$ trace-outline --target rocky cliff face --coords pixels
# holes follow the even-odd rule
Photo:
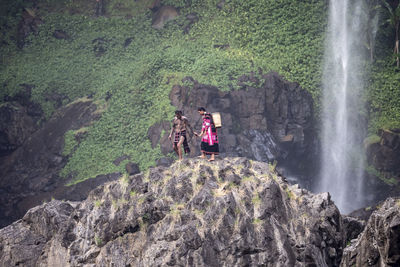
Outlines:
[[[53,198],[73,200],[81,200],[86,198],[89,191],[101,183],[119,178],[119,174],[98,176],[93,180],[70,187],[65,186],[66,180],[59,177],[59,172],[65,165],[67,161],[67,156],[63,155],[64,141],[64,136],[67,131],[79,129],[88,125],[100,116],[96,111],[96,106],[90,99],[81,100],[59,109],[39,130],[35,126],[35,121],[29,106],[15,102],[9,102],[0,107],[0,137],[4,142],[3,157],[0,157],[0,228],[20,218],[31,208]]]
[[[198,159],[188,159],[174,163],[170,168],[160,167],[152,168],[146,173],[138,174],[107,183],[93,190],[84,202],[64,202],[55,200],[32,209],[20,220],[0,230],[0,266],[213,266],[339,266],[344,240],[343,226],[340,214],[327,193],[314,195],[296,186],[291,186],[275,173],[268,164],[240,158],[228,158],[211,163]]]
[[[400,198],[388,198],[370,217],[364,231],[345,248],[341,266],[383,266],[400,266]]]
[[[310,162],[316,162],[311,158],[317,154],[316,133],[314,127],[313,100],[310,94],[296,83],[286,81],[276,73],[265,74],[260,71],[259,73],[251,73],[247,75],[243,75],[236,80],[240,90],[220,91],[216,87],[199,83],[191,77],[187,77],[182,80],[185,86],[174,85],[170,94],[171,103],[178,109],[182,110],[197,131],[201,130],[201,119],[197,112],[197,108],[201,106],[206,107],[208,112],[220,112],[223,126],[218,132],[220,141],[220,151],[231,156],[239,156],[251,158],[260,161],[272,161],[277,158],[280,163],[285,162],[289,164],[295,162],[292,167],[300,169],[297,173],[304,171],[306,167],[315,169]],[[154,147],[159,143],[163,153],[171,153],[171,145],[168,139],[168,133],[170,128],[169,121],[158,123],[149,129],[148,135]],[[190,145],[194,148],[191,152],[195,155],[199,154],[198,143],[193,139]],[[165,135],[159,136],[165,130]]]

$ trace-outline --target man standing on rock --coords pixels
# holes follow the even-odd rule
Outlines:
[[[202,137],[201,144],[201,151],[202,155],[199,157],[203,158],[206,158],[206,155],[211,155],[209,160],[207,161],[214,161],[215,159],[215,155],[219,155],[219,148],[217,132],[211,113],[207,113],[204,107],[199,107],[198,110],[199,114],[202,115],[203,119],[202,128],[201,133],[199,134],[195,132],[194,134],[197,136]]]
[[[172,122],[172,126],[169,137],[170,141],[172,138],[172,134],[175,133],[174,136],[173,148],[175,152],[178,156],[179,160],[182,160],[183,156],[181,147],[183,143],[184,153],[186,154],[190,153],[190,149],[187,140],[186,131],[187,133],[187,128],[189,128],[193,134],[193,129],[190,124],[188,120],[184,115],[183,117],[182,111],[178,110],[175,111],[175,116]]]

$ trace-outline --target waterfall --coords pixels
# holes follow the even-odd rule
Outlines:
[[[342,213],[346,213],[364,205],[363,186],[363,160],[364,156],[362,142],[365,136],[365,125],[360,114],[363,107],[362,99],[363,89],[363,67],[367,59],[367,53],[365,53],[365,32],[368,28],[365,7],[362,0],[330,0],[328,29],[325,47],[323,77],[322,124],[322,158],[320,179],[314,191],[329,192]]]

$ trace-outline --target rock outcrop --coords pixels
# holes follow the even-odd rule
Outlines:
[[[21,19],[18,25],[17,38],[17,43],[18,47],[22,49],[24,47],[26,39],[29,35],[33,33],[35,34],[38,32],[39,26],[43,22],[41,18],[36,14],[37,10],[31,8],[27,8],[22,12]]]
[[[367,147],[367,162],[371,165],[377,170],[392,177],[396,177],[400,183],[400,129],[395,130],[380,130],[378,134],[379,134],[379,142],[370,143]]]
[[[293,168],[303,168],[298,173],[304,172],[306,168],[313,168],[311,162],[316,162],[312,158],[317,154],[316,135],[314,128],[313,100],[310,94],[296,83],[286,81],[276,73],[265,74],[261,73],[240,76],[236,81],[241,89],[232,91],[221,91],[216,87],[199,83],[191,77],[182,79],[184,86],[174,85],[170,93],[171,103],[178,109],[182,110],[197,131],[201,130],[201,118],[197,112],[197,107],[203,106],[210,112],[220,112],[223,126],[218,132],[220,143],[220,152],[230,156],[238,156],[250,158],[260,161],[272,161],[277,158],[279,162],[295,163]],[[154,148],[159,143],[163,154],[171,153],[171,144],[167,137],[170,129],[170,124],[167,120],[156,124],[149,129],[148,135]],[[199,155],[198,139],[193,138],[190,143],[193,155]],[[160,137],[162,132],[166,133]]]
[[[382,205],[382,206],[372,213],[369,219],[364,231],[345,248],[341,266],[345,267],[356,266],[374,266],[378,267],[389,266],[400,266],[400,198],[388,198]]]
[[[314,195],[296,185],[291,186],[281,177],[271,170],[270,165],[241,158],[227,158],[212,163],[199,159],[187,159],[175,163],[170,167],[155,167],[144,173],[136,174],[98,187],[90,193],[87,199],[81,202],[74,202],[54,200],[29,210],[22,219],[0,230],[0,266],[229,266],[338,266],[342,255],[343,239],[342,219],[338,210],[331,200],[328,193]]]
[[[36,86],[29,84],[20,84],[20,91],[13,96],[4,96],[4,102],[0,106],[0,158],[9,155],[23,144],[39,127],[39,123],[43,116],[43,112],[40,105],[31,101],[31,90]]]
[[[157,9],[157,11],[153,14],[152,21],[152,27],[156,29],[162,29],[167,22],[176,18],[179,14],[176,8],[172,6],[161,6],[161,7]]]
[[[26,107],[17,102],[6,102],[0,106],[0,157],[9,155],[10,154],[24,143],[25,141],[32,133],[36,131],[38,127],[33,118],[29,116],[28,111]]]
[[[13,102],[4,104],[0,109],[1,114],[11,114],[0,119],[3,123],[11,123],[0,128],[0,135],[4,137],[2,141],[6,139],[7,148],[15,149],[12,153],[0,158],[0,228],[20,218],[31,208],[53,198],[75,200],[81,200],[86,198],[89,191],[103,182],[116,179],[121,175],[117,174],[101,175],[92,181],[76,186],[68,187],[64,185],[69,181],[58,176],[60,171],[67,163],[67,156],[63,155],[65,133],[70,130],[77,130],[88,125],[94,120],[99,118],[99,114],[95,112],[97,106],[89,99],[85,99],[70,104],[60,109],[38,130],[33,126],[32,117],[28,116],[25,108],[17,103]],[[6,113],[12,109],[14,113]]]

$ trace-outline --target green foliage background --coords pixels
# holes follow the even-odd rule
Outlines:
[[[164,29],[156,30],[151,27],[151,11],[147,8],[152,1],[146,0],[131,1],[123,0],[107,1],[107,17],[94,17],[94,1],[76,1],[70,0],[40,1],[38,14],[44,22],[41,26],[37,35],[31,35],[26,46],[20,51],[15,44],[15,32],[21,7],[30,7],[29,1],[6,1],[8,9],[1,21],[9,30],[2,33],[0,80],[2,87],[0,99],[7,95],[14,95],[22,90],[20,83],[33,84],[32,100],[41,104],[48,119],[54,111],[54,103],[45,99],[47,95],[55,92],[67,96],[64,104],[91,94],[103,111],[101,119],[88,128],[86,137],[78,146],[74,138],[75,132],[67,132],[64,155],[69,155],[69,161],[62,173],[63,177],[73,173],[76,182],[101,174],[123,170],[123,164],[116,166],[111,162],[121,155],[128,155],[144,169],[155,164],[156,159],[162,156],[159,148],[151,148],[147,135],[148,128],[156,122],[171,119],[174,109],[170,104],[168,96],[173,84],[181,83],[182,77],[191,76],[200,82],[217,86],[221,90],[231,90],[237,88],[235,78],[252,71],[276,71],[288,80],[297,82],[312,94],[318,111],[319,105],[324,35],[327,17],[327,3],[323,0],[294,1],[290,0],[227,0],[222,10],[216,7],[219,0],[192,1],[190,6],[183,0],[167,0],[162,2],[179,8],[180,16],[175,20],[167,23]],[[385,54],[375,66],[371,66],[372,73],[367,99],[371,105],[371,133],[380,127],[398,126],[400,110],[398,83],[399,74],[392,66],[391,55]],[[189,34],[183,34],[183,29],[189,22],[185,15],[196,13],[200,20],[193,24]],[[52,36],[55,29],[63,30],[69,34],[71,40],[57,40]],[[102,56],[95,56],[100,44],[106,50]],[[230,48],[220,50],[213,45],[226,45]],[[129,46],[123,47],[128,38],[133,39]],[[106,95],[111,93],[111,98],[106,102]]]

